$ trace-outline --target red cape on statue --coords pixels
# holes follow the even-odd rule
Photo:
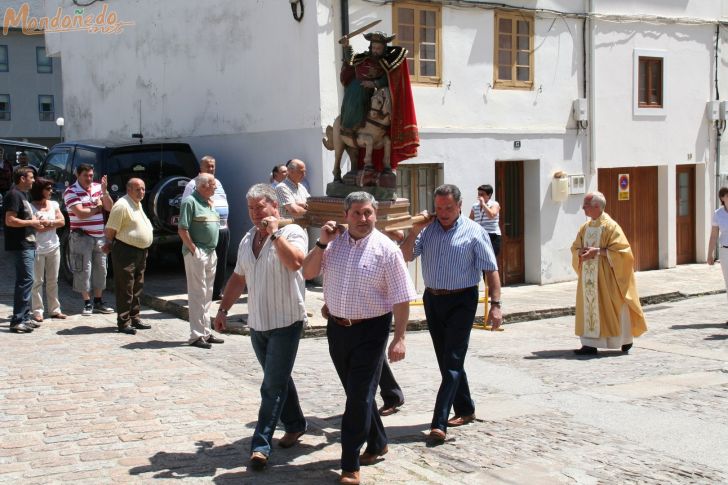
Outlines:
[[[392,106],[391,122],[389,134],[391,142],[391,154],[390,158],[392,170],[396,168],[401,161],[418,156],[419,136],[414,105],[411,88],[407,61],[405,59],[396,69],[387,72]],[[379,173],[385,168],[382,161],[384,152],[382,148],[373,151],[372,163]],[[359,166],[363,166],[365,148],[360,148]]]

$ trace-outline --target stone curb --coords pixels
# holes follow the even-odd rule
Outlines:
[[[561,317],[575,314],[575,306],[509,313],[504,316],[504,324]],[[648,306],[662,303],[679,301],[691,298],[726,293],[725,289],[692,293],[672,292],[641,297],[640,301],[643,306]],[[142,303],[146,306],[158,311],[169,314],[187,322],[189,317],[187,307],[150,295],[143,294]],[[326,327],[308,327],[304,331],[303,338],[318,338],[326,336]],[[249,330],[241,322],[230,322],[226,333],[242,335],[249,335]],[[427,330],[427,320],[411,320],[408,325],[408,331],[420,331]],[[483,316],[478,316],[475,323],[483,323]]]

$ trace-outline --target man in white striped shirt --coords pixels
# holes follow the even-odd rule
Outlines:
[[[105,305],[101,297],[106,286],[107,266],[107,256],[103,249],[105,244],[104,229],[104,211],[110,211],[114,203],[107,189],[107,176],[103,176],[100,183],[94,182],[94,168],[88,164],[80,164],[76,169],[77,181],[66,189],[63,194],[64,202],[69,215],[70,225],[69,247],[71,258],[71,269],[73,273],[73,288],[82,295],[85,304],[81,315],[88,316],[95,312],[106,314],[114,313],[114,309]],[[89,296],[92,289],[94,296],[93,307]]]
[[[428,442],[439,445],[445,441],[448,426],[459,426],[475,421],[475,407],[471,397],[464,365],[470,334],[478,303],[478,289],[481,273],[485,271],[491,298],[488,319],[495,331],[502,322],[500,295],[500,283],[496,260],[489,237],[481,226],[461,214],[462,198],[460,190],[454,185],[446,184],[438,187],[434,193],[435,219],[426,218],[426,222],[415,224],[401,246],[405,261],[413,261],[418,255],[422,257],[423,278],[426,288],[423,299],[427,322],[442,378],[435,405]],[[454,418],[448,419],[451,408],[456,412]],[[421,215],[429,216],[426,211]]]
[[[308,244],[306,232],[299,225],[291,224],[279,229],[278,200],[274,189],[269,184],[256,184],[249,189],[247,196],[249,215],[254,225],[243,238],[239,246],[236,267],[226,285],[214,325],[219,332],[225,329],[227,312],[248,285],[248,322],[251,332],[251,343],[264,372],[258,421],[252,438],[250,463],[253,468],[264,468],[272,449],[272,437],[279,419],[283,424],[285,432],[278,445],[285,448],[294,446],[306,430],[306,421],[300,406],[295,385],[291,377],[306,314],[304,302],[305,282],[300,271]]]

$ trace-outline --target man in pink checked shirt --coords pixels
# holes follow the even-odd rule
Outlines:
[[[341,426],[342,453],[341,458],[342,473],[339,484],[360,484],[359,465],[371,465],[388,452],[387,439],[374,397],[382,368],[385,350],[393,317],[395,322],[394,336],[388,350],[388,358],[392,363],[405,358],[405,332],[409,314],[409,304],[417,295],[399,248],[385,235],[375,229],[377,203],[369,193],[355,191],[346,197],[344,205],[347,228],[341,235],[334,220],[322,225],[320,238],[303,262],[303,276],[308,280],[324,273],[324,299],[329,312],[327,331],[330,355],[345,390],[347,398]],[[366,443],[364,454],[359,455],[361,448]]]

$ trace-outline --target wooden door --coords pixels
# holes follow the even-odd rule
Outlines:
[[[696,237],[695,226],[695,165],[682,165],[676,167],[676,234],[677,264],[684,264],[693,263],[697,260],[695,254],[696,246],[695,241]]]
[[[524,184],[523,175],[523,161],[505,161],[496,163],[496,181],[494,198],[501,204],[499,220],[502,237],[500,254],[498,258],[499,272],[502,286],[525,282],[525,261],[523,191]]]
[[[607,200],[606,212],[622,227],[631,246],[635,258],[634,269],[640,271],[658,269],[659,265],[658,216],[658,201],[657,166],[652,167],[629,167],[598,169],[598,183],[599,191],[603,193]],[[618,200],[619,174],[629,174],[629,200]]]

